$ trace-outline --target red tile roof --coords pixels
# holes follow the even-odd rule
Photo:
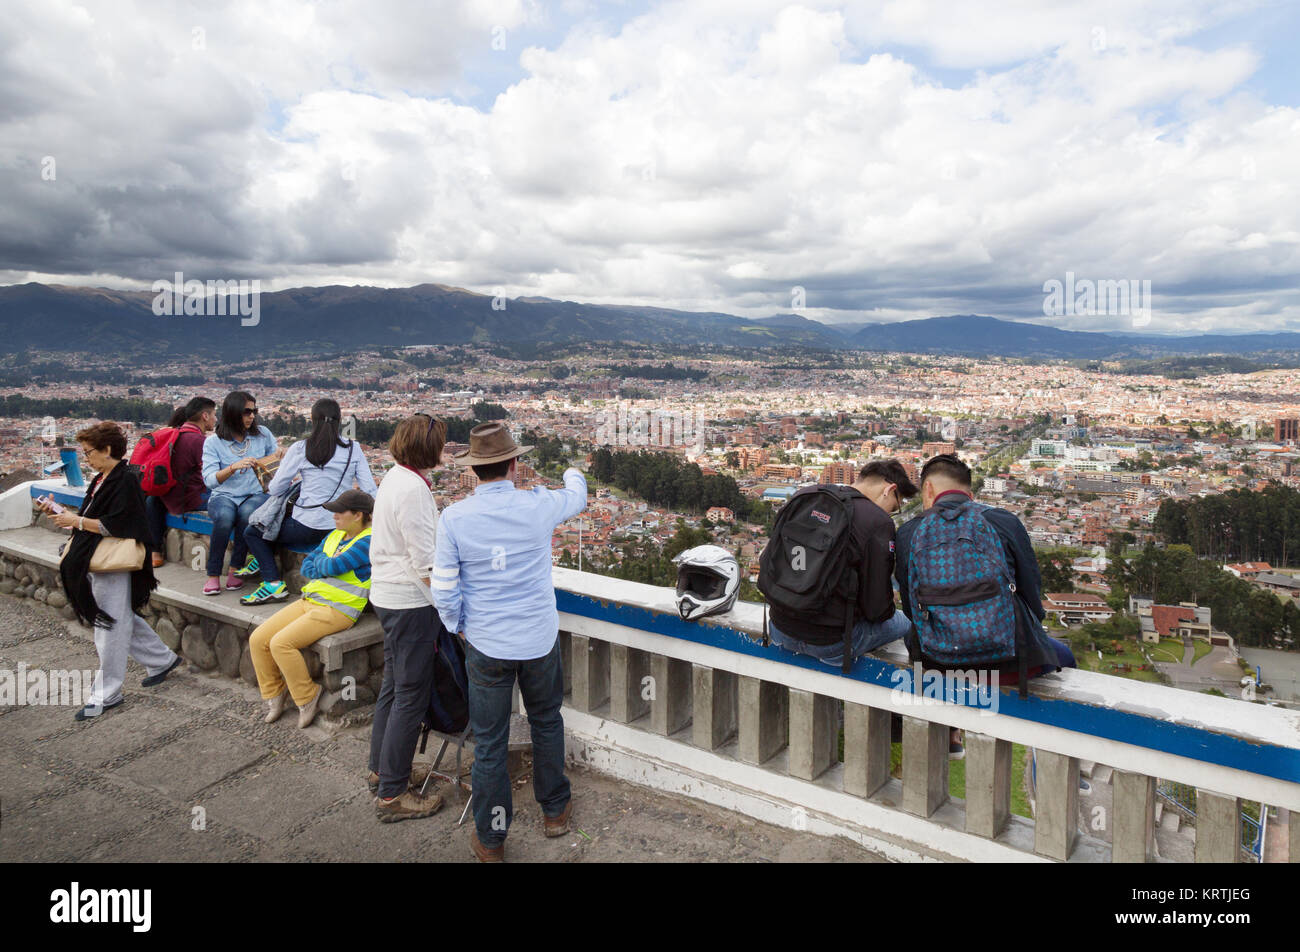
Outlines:
[[[1097,595],[1089,593],[1077,592],[1069,593],[1045,593],[1044,597],[1050,602],[1058,605],[1063,603],[1070,602],[1087,603],[1101,605],[1105,604],[1104,599]]]
[[[1154,630],[1162,637],[1170,637],[1175,635],[1180,621],[1195,621],[1195,614],[1192,609],[1183,607],[1158,605],[1152,607],[1152,615]]]

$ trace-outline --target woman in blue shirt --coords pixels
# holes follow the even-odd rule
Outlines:
[[[207,581],[203,590],[204,595],[217,595],[221,592],[220,579],[227,545],[233,534],[234,546],[226,588],[233,590],[242,587],[244,576],[256,573],[256,566],[251,566],[243,533],[249,517],[267,498],[253,469],[254,463],[269,465],[280,457],[275,438],[267,428],[258,424],[256,399],[247,392],[233,391],[224,398],[215,432],[206,438],[203,449],[202,475],[205,484],[210,491],[208,510],[213,526],[207,565]]]
[[[288,492],[295,478],[301,476],[301,490],[290,515],[284,518],[275,541],[278,545],[314,547],[334,529],[331,513],[322,507],[346,490],[357,488],[373,497],[378,490],[359,443],[340,438],[341,409],[336,401],[325,398],[316,401],[311,410],[312,434],[289,447],[267,492],[272,496]],[[259,528],[251,525],[243,531],[247,546],[261,572],[262,584],[253,592],[241,599],[241,603],[251,605],[287,599],[289,592],[282,580],[270,543],[264,539]]]

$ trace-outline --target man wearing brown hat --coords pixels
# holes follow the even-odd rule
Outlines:
[[[495,422],[478,425],[470,433],[470,448],[455,459],[472,467],[480,482],[473,495],[447,508],[438,522],[435,562],[431,582],[434,603],[445,626],[465,637],[469,686],[469,716],[475,742],[472,782],[475,829],[471,835],[471,851],[481,861],[501,861],[512,814],[511,784],[506,763],[513,686],[517,679],[532,731],[534,792],[544,814],[543,832],[552,838],[567,833],[572,809],[569,783],[565,775],[563,723],[560,712],[564,688],[558,641],[558,616],[552,578],[551,538],[555,527],[587,508],[587,484],[581,472],[571,467],[564,474],[564,489],[516,490],[516,459],[533,448],[517,445],[503,424]]]

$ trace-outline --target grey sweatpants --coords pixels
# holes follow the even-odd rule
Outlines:
[[[91,707],[112,704],[120,700],[129,656],[144,666],[148,675],[157,674],[167,669],[177,657],[164,643],[144,619],[131,610],[130,572],[89,573],[94,601],[117,622],[110,628],[94,626],[93,633],[101,667],[88,703]]]

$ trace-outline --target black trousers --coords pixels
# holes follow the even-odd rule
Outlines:
[[[407,789],[421,723],[428,710],[433,683],[435,653],[442,622],[433,606],[407,609],[385,609],[375,605],[375,610],[384,630],[384,673],[374,712],[369,761],[370,770],[380,774],[379,796],[386,798],[398,796]]]

